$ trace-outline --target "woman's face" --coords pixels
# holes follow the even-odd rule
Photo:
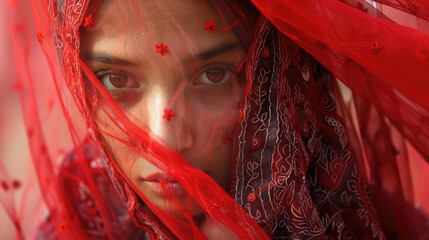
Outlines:
[[[81,57],[107,90],[123,108],[151,130],[151,135],[176,150],[194,166],[207,174],[226,190],[229,189],[230,179],[231,145],[226,136],[232,135],[232,130],[239,115],[239,108],[245,84],[245,78],[236,72],[244,61],[246,52],[239,40],[231,30],[222,31],[230,25],[222,18],[208,1],[202,0],[187,1],[181,0],[141,0],[137,1],[121,0],[105,0],[97,9],[94,15],[95,26],[81,29]],[[162,171],[115,138],[104,134],[103,140],[122,171],[153,204],[174,214],[175,209],[169,208],[159,180],[168,178]],[[121,139],[124,135],[101,109],[97,108],[95,115],[99,128]],[[168,180],[167,185],[173,188],[183,203],[187,195],[174,180]],[[216,26],[216,30],[210,32],[204,28],[212,19]],[[163,55],[155,50],[161,43],[169,47]],[[175,114],[169,119],[165,115],[165,110],[170,110]],[[199,213],[198,209],[194,203],[191,208],[194,216]]]

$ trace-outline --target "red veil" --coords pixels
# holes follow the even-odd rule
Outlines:
[[[13,209],[8,212],[15,225],[18,236],[42,239],[205,239],[207,234],[202,229],[200,218],[211,219],[224,233],[228,230],[243,239],[289,238],[294,239],[427,239],[429,235],[427,181],[429,149],[429,99],[425,92],[428,88],[429,70],[429,3],[422,1],[305,1],[251,1],[257,7],[257,13],[245,2],[210,1],[229,27],[220,29],[208,18],[205,31],[233,31],[248,52],[241,66],[246,84],[235,119],[230,124],[231,131],[219,132],[213,127],[213,134],[222,147],[232,146],[230,189],[223,188],[207,174],[191,164],[177,149],[151,133],[153,129],[143,124],[109,94],[80,55],[82,29],[98,23],[93,14],[102,1],[30,1],[34,20],[19,17],[28,10],[23,2],[11,1],[12,16],[11,29],[18,80],[29,144],[47,214],[37,229],[28,230],[21,227],[21,219]],[[115,160],[115,154],[106,142],[106,136],[113,137],[132,151],[133,155],[144,158],[183,186],[190,198],[185,202],[180,202],[174,193],[167,191],[166,198],[182,217],[177,217],[152,203]],[[47,138],[46,129],[54,129],[39,117],[37,91],[40,86],[32,81],[38,75],[30,71],[29,40],[36,37],[48,59],[58,103],[68,127],[73,148],[65,154],[54,150],[55,144]],[[156,54],[173,56],[174,50],[161,43],[156,46]],[[4,195],[11,194],[12,181],[2,170]],[[167,106],[163,113],[166,121],[181,115]],[[199,217],[192,215],[190,200],[202,209]],[[109,117],[102,123],[96,116],[97,109]],[[30,35],[29,22],[35,24],[37,32]],[[2,201],[3,206],[13,206],[9,201]],[[207,144],[208,148],[216,150],[218,146]]]

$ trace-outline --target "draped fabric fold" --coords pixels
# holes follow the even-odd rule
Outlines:
[[[414,144],[427,159],[429,130],[426,124],[429,120],[428,110],[429,102],[426,92],[428,85],[429,72],[426,68],[429,63],[429,36],[428,32],[429,22],[424,20],[420,27],[412,28],[400,25],[391,20],[376,16],[370,16],[367,12],[372,9],[362,9],[364,2],[353,7],[340,1],[306,1],[297,3],[292,1],[270,1],[269,3],[254,1],[255,5],[285,34],[292,37],[298,44],[316,58],[355,93],[376,106],[393,120],[405,126],[404,131],[409,139],[418,139]],[[410,1],[422,16],[428,15],[428,11],[424,8],[424,2]],[[405,12],[412,17],[414,12]],[[371,6],[377,13],[381,12]]]

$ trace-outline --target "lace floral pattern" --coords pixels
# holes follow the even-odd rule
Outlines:
[[[335,111],[335,104],[325,86],[329,84],[329,73],[324,69],[310,56],[301,49],[288,37],[278,32],[274,26],[266,20],[261,25],[260,30],[247,66],[247,73],[251,87],[243,103],[244,112],[237,144],[235,187],[234,195],[236,199],[272,238],[286,237],[304,239],[318,239],[325,235],[334,239],[342,239],[346,236],[353,236],[359,239],[367,238],[384,239],[384,235],[372,209],[357,183],[361,179],[349,149],[347,133]]]

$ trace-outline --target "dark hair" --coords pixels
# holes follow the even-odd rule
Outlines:
[[[221,15],[225,16],[229,24],[234,27],[232,29],[240,40],[243,45],[248,50],[253,39],[254,32],[254,28],[258,19],[260,14],[256,7],[250,1],[228,0],[209,0],[214,5]]]
[[[232,29],[236,34],[247,50],[250,46],[251,40],[252,40],[254,31],[254,27],[260,15],[260,13],[251,1],[235,0],[208,0],[219,12],[219,14],[225,16],[228,22],[231,26],[234,25]],[[88,6],[82,19],[84,19],[84,17],[94,13],[103,0],[88,0],[89,2]],[[63,22],[65,2],[65,0],[56,0],[57,8],[58,13],[60,21]]]

